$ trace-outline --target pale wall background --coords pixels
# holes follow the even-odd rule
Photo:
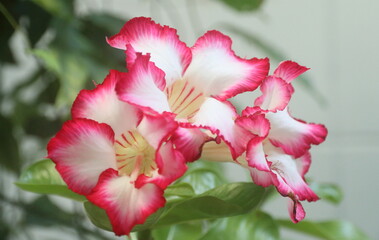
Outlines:
[[[191,46],[197,38],[207,30],[218,29],[231,36],[234,41],[233,48],[240,57],[263,57],[267,55],[237,36],[232,35],[220,27],[222,22],[231,23],[255,34],[263,40],[278,49],[291,59],[313,69],[306,74],[318,91],[325,97],[327,104],[323,106],[308,92],[298,84],[290,106],[294,116],[310,121],[325,124],[329,130],[327,141],[320,146],[313,148],[313,164],[308,176],[317,182],[334,182],[339,184],[345,193],[344,201],[337,207],[322,201],[306,205],[307,219],[318,220],[334,218],[342,218],[353,222],[359,226],[374,239],[379,239],[378,207],[379,189],[377,182],[379,147],[379,114],[377,109],[379,105],[378,91],[379,87],[379,1],[371,0],[320,0],[316,1],[304,0],[267,0],[262,9],[254,14],[243,14],[234,12],[213,0],[117,0],[101,1],[85,0],[78,3],[78,10],[84,14],[95,10],[109,11],[126,19],[137,16],[152,16],[157,22],[177,28],[182,40]],[[285,202],[279,199],[265,208],[275,216],[287,218]],[[228,165],[230,178],[241,181],[241,170]],[[253,94],[245,94],[237,98],[238,104],[252,104]],[[305,239],[299,236],[283,233],[290,239]],[[275,61],[272,68],[277,67]]]

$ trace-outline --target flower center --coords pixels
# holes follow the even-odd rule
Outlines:
[[[192,117],[198,112],[200,107],[205,100],[203,93],[199,91],[188,83],[187,81],[183,80],[179,80],[174,82],[171,86],[166,89],[170,108],[173,113],[177,114],[176,119],[187,119],[191,122]]]
[[[131,176],[133,173],[144,174],[147,176],[152,176],[153,172],[157,167],[157,166],[154,160],[155,158],[155,149],[136,131],[129,131],[122,134],[115,142],[115,147],[117,166],[118,170],[120,174],[125,175]]]

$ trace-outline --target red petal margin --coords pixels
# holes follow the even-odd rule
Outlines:
[[[140,52],[145,54],[150,53],[153,61],[157,66],[165,72],[167,80],[171,83],[175,80],[179,79],[186,69],[191,61],[191,51],[184,42],[180,41],[179,37],[176,30],[167,26],[161,26],[149,18],[141,17],[130,19],[123,27],[119,33],[107,39],[108,43],[113,47],[125,50],[127,49],[127,59],[128,65],[133,63],[135,59],[135,53]]]
[[[137,54],[137,59],[127,74],[124,75],[119,81],[116,87],[116,92],[121,100],[137,106],[148,112],[155,113],[161,113],[165,111],[169,112],[170,110],[168,103],[167,97],[163,91],[166,87],[166,83],[164,77],[164,72],[158,68],[150,61],[150,57],[146,55]]]
[[[119,236],[124,235],[129,235],[133,227],[138,224],[143,224],[149,216],[165,205],[165,200],[163,196],[163,190],[154,184],[148,183],[137,188],[131,178],[127,176],[118,176],[117,170],[109,169],[102,173],[99,179],[99,182],[93,190],[87,197],[88,200],[106,211],[112,225],[114,233]]]
[[[274,72],[274,76],[281,78],[287,82],[288,83],[289,83],[300,75],[308,70],[309,70],[309,68],[302,66],[295,62],[291,61],[282,61]]]
[[[48,158],[52,159],[56,165],[56,168],[70,189],[77,193],[85,195],[89,193],[96,184],[99,176],[103,171],[109,168],[116,168],[116,162],[114,148],[114,133],[110,127],[106,124],[100,124],[92,120],[86,119],[73,119],[65,122],[61,130],[57,133],[55,137],[51,139],[47,146]]]
[[[213,96],[223,101],[236,95],[243,92],[255,90],[267,76],[269,69],[269,58],[261,59],[254,58],[250,59],[243,59],[237,56],[231,48],[232,40],[227,36],[217,31],[209,31],[199,38],[192,48],[192,61],[185,73],[184,78],[193,84],[204,92],[206,96]]]

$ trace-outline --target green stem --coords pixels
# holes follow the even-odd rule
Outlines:
[[[137,235],[137,239],[140,240],[153,240],[153,238],[151,234],[151,230],[142,230],[144,231],[139,231]]]
[[[10,24],[16,31],[17,29],[18,31],[19,27],[16,20],[13,17],[10,13],[4,6],[0,1],[0,11],[4,16]]]

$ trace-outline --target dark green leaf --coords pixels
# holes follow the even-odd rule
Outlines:
[[[228,6],[233,9],[239,11],[248,12],[256,10],[262,5],[263,1],[264,0],[218,0],[220,1]]]
[[[330,183],[311,183],[310,186],[315,193],[323,200],[326,200],[330,202],[335,204],[339,204],[342,200],[343,198],[343,194],[342,190],[338,187],[338,185]]]
[[[154,240],[174,240],[178,239],[183,240],[195,240],[200,238],[202,234],[202,230],[203,226],[201,221],[194,221],[196,222],[192,222],[181,224],[173,225],[165,227],[157,228],[152,231],[152,234],[154,238]]]
[[[215,221],[209,231],[198,240],[213,240],[236,239],[243,239],[266,240],[279,240],[279,229],[277,224],[273,218],[269,215],[262,212],[259,211],[248,214],[234,217],[226,218]]]
[[[55,164],[49,159],[45,159],[35,163],[23,171],[16,185],[23,190],[43,194],[53,194],[69,198],[80,201],[84,201],[85,197],[81,195],[75,193],[68,189],[67,186],[55,168]]]
[[[303,221],[295,224],[290,221],[286,220],[279,220],[278,223],[282,226],[290,229],[296,231],[317,237],[327,240],[367,240],[369,239],[366,234],[365,234],[357,227],[351,223],[346,221],[338,220],[325,221],[319,222]]]
[[[286,56],[277,49],[272,46],[265,41],[262,40],[258,37],[236,26],[227,23],[223,23],[221,26],[228,31],[241,37],[248,42],[254,45],[260,49],[267,54],[276,61],[279,62],[286,60]],[[294,83],[298,83],[312,95],[320,104],[325,105],[326,101],[325,97],[313,86],[311,81],[308,77],[300,76],[298,80]]]
[[[261,201],[264,195],[265,189],[252,183],[233,183],[223,185],[191,198],[173,200],[168,202],[165,206],[149,217],[143,225],[137,225],[132,231],[139,231],[169,225],[183,223],[196,220],[214,219],[247,213],[257,207]],[[104,210],[97,207],[89,202],[85,202],[84,204],[87,214],[92,222],[97,226],[106,230],[111,231],[111,226]]]

